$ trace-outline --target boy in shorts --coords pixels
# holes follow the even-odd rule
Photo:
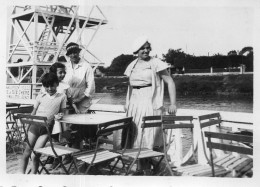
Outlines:
[[[54,123],[54,118],[60,118],[62,115],[66,106],[66,95],[63,93],[57,93],[57,89],[59,82],[57,75],[53,73],[48,73],[43,76],[42,81],[43,86],[46,92],[42,93],[37,96],[35,105],[31,115],[43,116],[47,117],[47,122],[49,125],[49,129],[51,133]],[[44,147],[48,139],[48,136],[46,128],[42,126],[35,126],[37,125],[29,127],[28,133],[28,138],[30,143],[35,149]],[[20,173],[25,174],[31,152],[29,146],[27,145],[23,154],[20,167]],[[32,163],[31,173],[36,174],[38,170],[39,165],[39,161],[40,155],[34,156],[36,155],[32,154]]]

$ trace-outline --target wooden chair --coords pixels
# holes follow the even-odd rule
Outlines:
[[[195,164],[176,168],[176,172],[178,175],[201,176],[209,177],[213,176],[212,169],[212,164],[211,160],[208,155],[208,151],[205,139],[205,131],[208,131],[216,133],[224,133],[224,131],[226,131],[225,133],[231,133],[229,132],[223,128],[221,117],[219,113],[211,113],[213,114],[208,114],[199,116],[198,118],[200,126],[202,143],[203,150],[205,159],[206,159],[207,163],[203,164]],[[232,170],[231,168],[236,168],[237,173],[239,169],[243,169],[243,165],[248,163],[252,159],[246,159],[239,156],[235,156],[234,154],[230,154],[229,152],[225,152],[222,149],[222,155],[220,155],[216,154],[212,149],[211,153],[215,167],[214,170],[215,171],[214,175],[219,177],[223,177],[229,175],[231,175],[230,174]],[[226,142],[222,139],[223,140],[218,140],[218,143],[222,143]],[[237,161],[238,162],[233,162],[233,161]],[[235,175],[232,176],[236,177]]]
[[[113,171],[121,158],[123,156],[126,149],[126,141],[121,153],[118,153],[113,147],[113,137],[112,140],[109,136],[113,135],[117,131],[121,130],[126,129],[127,132],[132,121],[132,117],[128,117],[126,118],[108,122],[98,126],[96,146],[94,150],[82,151],[84,152],[77,153],[73,155],[73,160],[76,166],[77,172],[81,173],[76,163],[78,161],[83,161],[86,166],[87,164],[87,168],[84,174],[90,174],[90,168],[94,168],[98,170],[97,166],[108,167],[109,169],[109,174],[113,174]],[[110,165],[114,160],[115,162],[112,166]],[[127,138],[128,140],[128,132],[127,134],[126,140]]]
[[[210,159],[212,171],[212,176],[215,177],[216,175],[215,167],[220,167],[225,169],[229,171],[231,170],[231,177],[242,177],[246,175],[249,172],[251,177],[252,173],[253,163],[253,159],[244,155],[253,155],[253,149],[252,147],[244,146],[243,142],[252,143],[253,143],[253,137],[251,136],[233,134],[227,133],[223,133],[211,132],[205,131],[205,137],[207,137],[208,138],[207,145],[210,151]],[[214,162],[213,157],[213,152],[212,154],[213,149],[218,149],[226,151],[234,152],[242,154],[242,155],[231,157],[230,158],[225,160],[226,161],[221,163],[217,162]],[[222,143],[222,141],[218,142],[213,142],[212,139],[229,140],[233,142],[229,143]]]
[[[42,161],[39,158],[39,162],[42,168],[38,171],[39,175],[44,170],[47,174],[51,174],[45,166],[49,159],[52,157],[57,159],[60,165],[66,174],[69,174],[70,169],[73,163],[73,161],[70,165],[68,169],[64,166],[62,162],[61,157],[67,155],[72,155],[72,154],[80,151],[80,150],[67,147],[59,145],[56,145],[52,142],[51,133],[49,130],[47,122],[46,123],[47,118],[45,117],[39,116],[35,116],[23,114],[18,114],[18,118],[19,118],[22,124],[24,130],[25,138],[26,141],[33,154],[37,155],[39,154],[44,155],[48,158]],[[28,135],[27,131],[26,126],[34,126],[32,125],[43,126],[47,129],[49,145],[45,147],[37,149],[34,149],[28,140]]]
[[[203,133],[205,129],[209,127],[212,129],[214,128],[214,132],[217,129],[221,129],[221,118],[219,113],[211,113],[213,114],[208,114],[199,116],[198,118],[200,126],[201,134],[202,145],[205,159],[206,159],[207,163],[205,164],[195,164],[184,166],[179,167],[174,169],[175,173],[175,175],[179,175],[198,176],[210,176],[212,175],[211,172],[210,160],[208,156],[206,147],[204,133]],[[228,171],[222,168],[216,168],[217,170],[217,172],[216,172],[218,176],[223,176],[227,174],[229,172]]]
[[[170,136],[168,136],[168,140],[167,141],[167,136],[168,130],[172,130],[170,132],[174,129],[189,129],[191,133],[191,142],[193,153],[193,158],[196,162],[194,145],[193,138],[193,132],[194,124],[192,123],[193,119],[193,117],[191,116],[179,116],[167,115],[163,115],[162,118],[162,125],[164,144],[164,159],[167,167],[171,175],[173,176],[174,174],[170,165],[167,158],[167,153],[172,142],[173,142],[172,140],[171,133],[170,134]]]
[[[137,162],[138,160],[143,159],[148,159],[152,165],[153,167],[152,171],[153,173],[151,174],[155,174],[160,164],[164,157],[164,153],[163,152],[155,151],[155,150],[143,147],[142,148],[143,141],[143,137],[146,129],[150,128],[154,128],[156,127],[161,128],[161,116],[146,116],[142,118],[143,122],[141,126],[142,130],[141,138],[139,146],[139,148],[129,149],[126,150],[124,154],[123,163],[125,165],[127,160],[128,162],[130,159],[130,163],[131,163],[128,168],[125,175],[128,175],[130,172],[132,168]],[[154,158],[158,158],[158,160],[156,164],[151,160]]]
[[[9,111],[9,120],[6,121],[6,127],[7,127],[6,131],[7,135],[7,139],[11,140],[9,143],[15,153],[14,147],[15,149],[15,146],[19,146],[21,145],[23,141],[22,140],[23,136],[22,138],[23,132],[22,127],[19,122],[17,115],[19,113],[31,113],[33,109],[33,106],[29,106],[25,107],[20,107],[13,109]]]

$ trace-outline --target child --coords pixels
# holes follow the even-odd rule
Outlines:
[[[42,81],[43,86],[45,90],[45,92],[37,96],[35,105],[31,115],[47,116],[47,122],[49,125],[49,130],[51,131],[53,127],[54,122],[54,118],[58,118],[58,116],[62,116],[63,112],[66,107],[66,101],[67,101],[65,93],[57,93],[57,89],[59,82],[57,75],[52,73],[48,73],[43,76]],[[30,126],[28,133],[28,138],[31,144],[35,149],[44,147],[48,139],[47,131],[45,127],[41,126]],[[23,154],[21,162],[20,172],[24,174],[26,170],[28,163],[29,158],[31,154],[31,151],[28,145],[27,145]],[[33,162],[31,172],[32,174],[36,174],[38,170],[39,164],[39,160],[40,155],[37,155],[37,159],[34,153],[31,158]]]
[[[59,82],[59,86],[57,88],[57,92],[60,93],[65,93],[67,95],[67,99],[74,109],[76,113],[80,113],[80,112],[75,104],[72,102],[70,90],[69,89],[69,85],[63,81],[64,78],[66,74],[66,68],[64,64],[58,62],[56,63],[55,63],[50,67],[49,72],[52,73],[56,74],[58,78]],[[40,91],[40,93],[46,92],[45,91],[43,87],[42,87]]]
[[[49,70],[51,74],[52,73],[53,73],[57,75],[59,83],[59,85],[57,88],[57,92],[60,93],[65,93],[70,106],[71,104],[77,114],[79,111],[77,107],[73,102],[72,104],[71,94],[69,89],[69,85],[64,82],[63,80],[66,74],[65,68],[66,70],[66,68],[64,64],[57,62],[52,65]],[[61,139],[61,134],[60,134],[63,130],[63,132],[69,129],[69,125],[65,124],[63,125],[60,123],[56,121],[55,122],[52,133],[55,140],[58,141]],[[40,93],[44,93],[45,91],[43,86],[40,91]]]
[[[52,65],[49,70],[50,73],[53,73],[57,75],[59,83],[59,85],[57,88],[57,92],[60,93],[64,93],[66,94],[69,105],[72,105],[76,113],[80,113],[76,105],[77,104],[72,103],[71,93],[70,92],[69,88],[70,86],[66,83],[63,80],[66,74],[66,68],[64,64],[57,62]],[[54,126],[52,132],[52,137],[54,140],[55,141],[60,142],[64,141],[68,141],[67,139],[62,137],[62,132],[64,132],[68,130],[70,130],[69,125],[70,124],[66,124],[55,121]],[[53,169],[57,167],[58,162],[54,160],[54,161],[51,167]],[[43,87],[42,86],[40,93],[44,93],[45,91]]]

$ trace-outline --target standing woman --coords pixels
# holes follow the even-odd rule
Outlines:
[[[85,59],[80,58],[80,52],[81,50],[78,44],[71,42],[66,47],[67,53],[66,51],[66,56],[68,56],[70,60],[68,64],[66,64],[66,70],[67,72],[64,81],[68,83],[70,87],[70,90],[72,98],[72,102],[76,105],[78,110],[74,111],[77,113],[86,114],[91,104],[91,98],[95,91],[94,73],[92,68],[89,63],[84,60]],[[79,147],[80,141],[84,138],[88,138],[93,135],[95,129],[89,127],[76,125],[72,125],[72,130],[78,130],[77,140],[74,147]]]
[[[95,91],[94,73],[92,68],[89,63],[84,60],[85,59],[80,58],[80,53],[81,49],[80,49],[78,44],[76,43],[71,42],[66,46],[66,50],[67,50],[66,56],[68,56],[70,60],[68,64],[66,64],[66,71],[67,71],[66,75],[64,79],[70,86],[73,102],[74,103],[76,104],[79,111],[76,113],[86,113],[88,109],[91,104],[91,98]]]
[[[176,105],[176,91],[175,84],[167,69],[169,66],[164,62],[156,58],[149,56],[151,49],[151,45],[146,37],[140,37],[134,42],[133,47],[133,53],[138,55],[137,59],[130,63],[125,72],[125,75],[129,77],[130,84],[128,88],[126,103],[127,116],[132,116],[134,124],[133,132],[131,132],[130,141],[131,147],[136,148],[140,145],[142,117],[144,116],[161,115],[163,107],[164,87],[164,82],[167,85],[170,99],[170,105],[168,109],[168,114],[175,114],[177,110]],[[163,145],[163,141],[162,134],[159,128],[151,128],[145,131],[143,142],[142,146],[149,148],[159,147]],[[139,170],[149,169],[145,160],[139,162],[138,167]]]

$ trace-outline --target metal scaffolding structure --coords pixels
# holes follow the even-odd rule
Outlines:
[[[89,50],[89,47],[101,25],[107,24],[107,20],[106,18],[98,6],[92,6],[89,12],[82,11],[88,15],[79,15],[81,6],[70,6],[70,7],[55,5],[51,5],[49,6],[14,6],[10,16],[10,23],[11,27],[6,69],[7,77],[7,84],[18,84],[20,85],[25,83],[32,85],[32,93],[40,83],[41,76],[47,72],[49,66],[61,59],[66,59],[65,51],[65,47],[70,41],[70,39],[74,38],[73,42],[78,43],[82,49],[81,56],[83,59],[85,54],[91,55],[96,61],[94,66],[97,66],[103,63]],[[89,37],[87,41],[82,42],[82,38],[83,38],[87,31]],[[99,18],[95,18],[91,17],[94,11],[99,13]]]

